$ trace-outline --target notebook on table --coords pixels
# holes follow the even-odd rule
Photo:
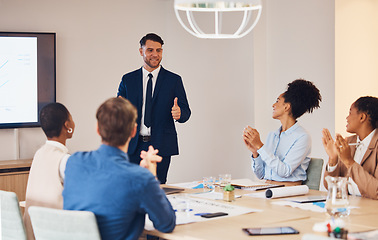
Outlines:
[[[241,189],[254,191],[263,190],[270,188],[280,187],[284,187],[284,185],[282,184],[271,184],[265,183],[261,181],[253,181],[249,179],[236,179],[231,181],[231,185],[237,188]]]

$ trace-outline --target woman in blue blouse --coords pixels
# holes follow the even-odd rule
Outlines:
[[[291,185],[300,185],[306,178],[306,172],[310,160],[309,155],[311,151],[311,137],[301,125],[296,120],[306,112],[311,113],[315,108],[319,108],[319,104],[321,100],[321,96],[319,91],[313,83],[302,79],[298,79],[288,84],[287,90],[279,96],[273,106],[273,118],[281,121],[281,127],[275,131],[269,133],[265,144],[261,143],[259,132],[255,129],[249,126],[244,129],[243,138],[247,147],[252,153],[252,168],[254,172],[259,179],[265,179],[269,183]]]

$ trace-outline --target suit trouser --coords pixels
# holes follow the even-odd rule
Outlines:
[[[161,162],[157,164],[157,177],[161,184],[165,184],[167,180],[167,176],[169,167],[170,166],[171,156],[160,156],[163,158]],[[147,151],[149,146],[151,145],[150,142],[144,142],[139,139],[138,142],[137,147],[134,153],[135,154],[129,154],[130,162],[140,165],[139,164],[141,160],[140,155],[141,150]]]

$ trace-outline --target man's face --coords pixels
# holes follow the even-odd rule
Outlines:
[[[162,46],[159,42],[156,42],[151,40],[147,40],[145,45],[141,48],[140,49],[140,53],[143,58],[144,62],[144,67],[150,72],[159,67],[160,63],[162,59],[162,55],[163,51]]]

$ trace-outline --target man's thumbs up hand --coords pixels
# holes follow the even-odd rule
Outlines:
[[[172,115],[173,119],[178,120],[180,119],[181,115],[181,110],[177,102],[178,102],[178,98],[176,97],[174,100],[174,104],[171,110]]]

